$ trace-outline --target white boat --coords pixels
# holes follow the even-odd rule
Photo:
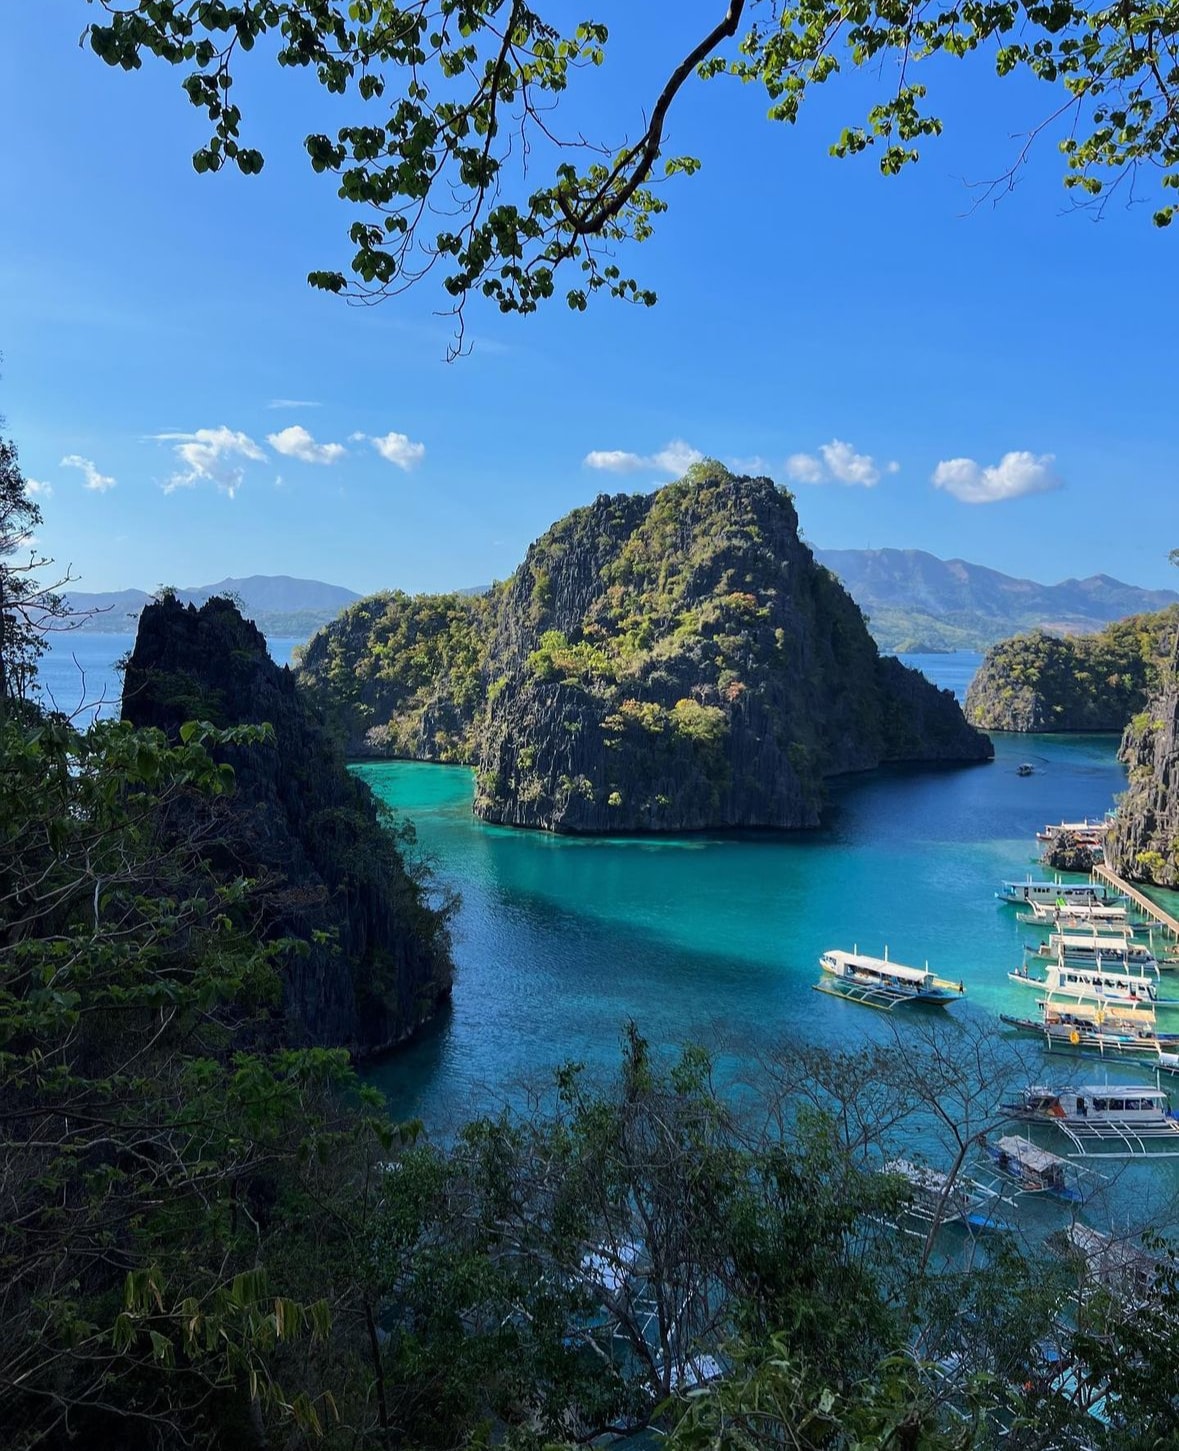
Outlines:
[[[1044,845],[1050,845],[1062,833],[1069,834],[1077,840],[1078,844],[1092,848],[1103,845],[1105,837],[1113,824],[1112,819],[1108,817],[1099,821],[1085,820],[1046,825],[1042,831],[1036,834],[1037,841]]]
[[[1128,931],[1132,931],[1127,907],[1115,906],[1078,901],[1055,900],[1049,903],[1034,900],[1029,902],[1030,912],[1019,915],[1018,921],[1065,930],[1074,927],[1092,926],[1106,928],[1124,928]]]
[[[922,1003],[942,1006],[965,996],[964,984],[937,977],[928,967],[917,968],[890,961],[886,947],[883,958],[860,953],[857,948],[850,953],[835,948],[823,953],[819,960],[824,976],[815,989],[888,1011],[901,1003]]]
[[[1125,900],[1122,894],[1104,882],[1064,883],[1059,880],[1034,880],[1029,876],[1025,881],[1005,881],[996,895],[1003,901],[1011,903],[1031,903],[1036,902],[1050,904],[1063,902],[1070,906],[1077,903],[1092,905],[1123,905]]]
[[[1126,970],[1072,966],[1059,960],[1044,966],[1044,976],[1034,976],[1027,965],[1008,974],[1009,980],[1023,987],[1034,988],[1053,996],[1090,1000],[1133,1007],[1143,1004],[1159,1005],[1157,978]]]
[[[1149,946],[1122,936],[1094,932],[1084,933],[1052,932],[1047,941],[1034,949],[1037,956],[1061,960],[1068,964],[1080,966],[1134,966],[1157,973],[1158,962]]]
[[[1000,1198],[999,1193],[959,1173],[952,1182],[948,1174],[903,1158],[895,1158],[882,1165],[884,1172],[904,1180],[911,1196],[905,1206],[905,1216],[929,1225],[936,1223],[940,1226],[959,1225],[973,1232],[1004,1230],[1010,1227],[995,1218],[995,1207]]]
[[[1179,1119],[1171,1110],[1168,1092],[1151,1085],[1083,1084],[1072,1087],[1054,1088],[1038,1085],[1026,1086],[1016,1100],[1000,1105],[1004,1114],[1019,1121],[1050,1126],[1061,1131],[1081,1154],[1108,1157],[1137,1157],[1156,1150],[1167,1157],[1179,1156]]]
[[[983,1148],[999,1173],[1025,1193],[1045,1195],[1068,1203],[1083,1203],[1085,1195],[1076,1182],[1078,1171],[1067,1159],[1035,1145],[1028,1139],[1014,1135],[1005,1135],[993,1143],[983,1142]]]

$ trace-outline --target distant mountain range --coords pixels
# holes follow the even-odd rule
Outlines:
[[[305,639],[338,615],[341,610],[361,597],[354,591],[324,582],[282,576],[253,576],[239,579],[228,578],[213,584],[176,590],[181,601],[200,605],[214,595],[228,595],[240,601],[242,610],[267,636]],[[71,610],[90,614],[78,628],[105,633],[135,633],[141,608],[156,595],[142,590],[131,589],[116,592],[94,593],[70,592],[66,599]]]
[[[958,559],[945,561],[919,550],[819,550],[815,557],[837,575],[869,618],[869,627],[880,648],[891,651],[983,650],[1004,637],[1038,627],[1057,634],[1088,633],[1130,614],[1157,611],[1179,601],[1179,593],[1168,590],[1145,590],[1103,575],[1046,585],[1014,577]]]
[[[868,618],[870,631],[885,652],[983,650],[1002,638],[1037,627],[1059,634],[1086,633],[1131,614],[1160,610],[1179,601],[1175,591],[1142,589],[1102,575],[1047,586],[957,559],[946,561],[919,550],[818,550],[816,559],[837,574]],[[279,576],[250,576],[176,591],[183,601],[201,604],[213,595],[228,594],[240,600],[244,614],[269,636],[306,639],[361,596],[352,590],[318,581]],[[139,589],[107,593],[70,593],[70,608],[93,614],[79,628],[110,633],[134,633],[142,606],[155,596]],[[456,592],[479,595],[485,586]]]

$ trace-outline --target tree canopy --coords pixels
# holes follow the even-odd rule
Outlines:
[[[110,65],[134,70],[148,55],[183,69],[187,99],[206,114],[212,133],[192,159],[198,173],[232,164],[249,176],[264,166],[232,87],[256,45],[283,69],[312,69],[327,92],[344,98],[347,117],[334,133],[312,132],[304,140],[312,168],[336,179],[339,196],[360,209],[349,235],[355,250],[348,268],[313,270],[308,281],[331,292],[370,300],[401,291],[438,266],[461,330],[465,299],[479,293],[507,312],[531,312],[557,291],[556,273],[574,274],[564,291],[568,305],[581,310],[596,291],[650,306],[656,296],[613,260],[620,244],[645,240],[668,203],[658,183],[699,169],[699,158],[666,154],[664,134],[674,101],[688,84],[725,78],[764,87],[770,120],[794,123],[809,90],[844,72],[870,66],[878,81],[868,113],[833,137],[830,151],[840,158],[875,149],[882,173],[894,175],[919,158],[920,144],[943,129],[927,92],[952,85],[940,60],[985,56],[1001,77],[1024,71],[1053,87],[1039,132],[1054,134],[1065,159],[1065,185],[1091,203],[1144,166],[1154,171],[1164,194],[1152,215],[1157,226],[1171,223],[1179,177],[1179,0],[1130,0],[1104,7],[1063,0],[719,0],[687,54],[669,56],[641,111],[639,134],[618,144],[562,126],[562,99],[584,70],[608,63],[608,27],[588,19],[576,25],[550,0],[196,0],[87,0],[105,12],[87,30],[93,52]]]

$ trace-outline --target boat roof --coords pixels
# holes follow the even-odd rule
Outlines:
[[[1050,943],[1063,945],[1067,947],[1082,947],[1114,952],[1124,952],[1128,947],[1146,954],[1146,948],[1142,945],[1129,942],[1123,936],[1103,935],[1096,932],[1077,934],[1061,932],[1051,934]]]
[[[940,1190],[946,1185],[946,1174],[924,1165],[919,1165],[903,1157],[887,1161],[883,1167],[885,1172],[902,1177],[915,1186]]]
[[[1099,1027],[1107,1022],[1138,1022],[1151,1025],[1156,1021],[1153,1007],[1146,1003],[1119,1002],[1112,1004],[1091,1004],[1081,1000],[1066,998],[1053,1001],[1050,990],[1047,998],[1041,1003],[1046,1015],[1055,1014],[1055,1020],[1064,1022],[1084,1019]]]
[[[1086,1097],[1119,1095],[1124,1096],[1151,1096],[1166,1097],[1167,1091],[1151,1084],[1115,1084],[1090,1082],[1060,1087],[1052,1087],[1044,1085],[1028,1085],[1025,1093],[1056,1097],[1067,1095],[1081,1095]]]
[[[929,968],[916,968],[896,963],[884,958],[832,949],[823,955],[851,964],[867,968],[882,975],[906,981],[921,982],[931,976]]]
[[[1043,1149],[1018,1135],[1008,1135],[997,1140],[997,1147],[1030,1168],[1037,1171],[1045,1171],[1058,1166],[1068,1166],[1069,1160]]]

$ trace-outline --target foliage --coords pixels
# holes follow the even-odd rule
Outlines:
[[[492,601],[487,597],[456,594],[409,596],[396,590],[357,602],[312,638],[300,660],[299,679],[307,694],[315,699],[351,754],[405,756],[450,762],[472,760],[474,725],[486,702],[485,660]]]
[[[44,652],[44,635],[51,626],[61,622],[66,610],[57,591],[65,581],[46,587],[38,576],[50,562],[39,553],[33,532],[41,522],[41,510],[30,495],[20,466],[16,444],[0,435],[0,717],[6,715],[12,703],[28,699],[34,685],[37,661]]]
[[[235,1426],[289,1420],[308,1428],[331,1417],[331,1402],[315,1380],[336,1349],[330,1296],[343,1303],[323,1275],[304,1275],[310,1240],[331,1238],[314,1219],[361,1168],[381,1131],[370,1100],[362,1112],[346,1109],[337,1094],[356,1085],[343,1052],[285,1049],[269,1025],[283,943],[263,945],[254,934],[250,882],[218,869],[216,817],[192,809],[233,789],[232,770],[213,761],[211,748],[247,749],[264,734],[255,727],[218,732],[192,723],[173,746],[159,732],[106,721],[81,734],[58,716],[0,721],[0,1103],[0,1178],[5,1194],[0,1225],[4,1334],[0,1347],[0,1417],[13,1447],[40,1445],[67,1430],[94,1445],[144,1446],[198,1435],[209,1445],[235,1444]]]
[[[1179,623],[1179,605],[1155,614],[1131,616],[1108,626],[1097,634],[1059,637],[1040,630],[1001,642],[989,650],[968,692],[966,707],[969,718],[983,728],[1017,730],[1119,730],[1142,709],[1160,681],[1160,674],[1173,648]]]
[[[246,176],[261,172],[264,156],[245,140],[236,83],[256,45],[286,69],[311,69],[327,92],[346,99],[347,113],[335,133],[313,132],[304,141],[313,170],[335,177],[340,197],[363,210],[350,228],[352,280],[338,268],[311,272],[310,282],[329,291],[384,295],[409,286],[438,264],[459,318],[468,292],[480,293],[505,312],[531,312],[556,291],[556,273],[573,265],[581,274],[564,296],[579,311],[597,291],[649,306],[656,297],[612,261],[618,243],[644,240],[667,205],[657,183],[699,169],[700,159],[665,153],[665,129],[676,95],[693,78],[729,77],[765,88],[771,119],[793,123],[809,90],[848,69],[897,78],[876,87],[866,120],[843,128],[830,149],[840,158],[874,149],[883,175],[894,175],[919,158],[921,141],[941,133],[941,119],[927,107],[927,81],[944,84],[951,60],[988,54],[999,77],[1026,72],[1053,87],[1045,129],[1056,134],[1066,161],[1065,185],[1090,200],[1145,166],[1154,169],[1167,196],[1179,182],[1175,0],[1149,0],[1095,12],[1068,0],[1001,0],[964,12],[946,5],[860,7],[840,0],[730,0],[647,100],[638,139],[616,148],[597,135],[561,134],[561,98],[607,58],[608,27],[517,0],[311,0],[219,0],[218,4],[149,0],[94,0],[107,14],[89,29],[90,47],[105,63],[131,70],[147,55],[184,69],[183,90],[212,126],[209,140],[192,158],[198,173],[233,165]],[[1170,223],[1174,206],[1166,199],[1153,213],[1157,226]]]

